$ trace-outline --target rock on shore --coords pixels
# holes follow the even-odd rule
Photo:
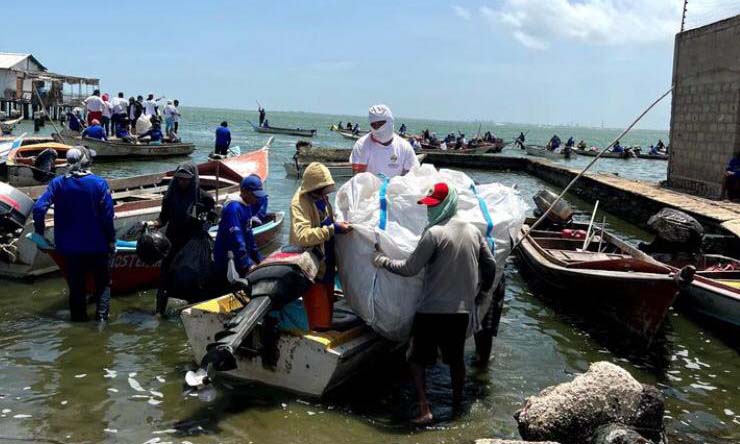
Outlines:
[[[571,381],[547,388],[538,394],[527,399],[523,408],[515,414],[520,434],[526,441],[555,441],[565,444],[595,443],[597,428],[611,424],[619,424],[632,428],[653,441],[658,442],[660,437],[664,407],[662,396],[653,386],[644,386],[632,377],[629,372],[611,363],[602,361],[592,364],[586,373],[578,376]],[[602,433],[601,439],[612,435]],[[615,442],[641,442],[632,440]]]

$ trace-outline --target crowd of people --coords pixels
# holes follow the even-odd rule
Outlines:
[[[564,145],[561,139],[556,133],[550,139],[544,148],[551,151],[560,150],[566,153],[570,153],[575,149],[581,151],[590,150],[594,151],[598,149],[592,147],[590,149],[585,141],[581,140],[576,144],[573,136],[570,136]],[[640,152],[640,147],[623,147],[618,139],[612,146],[609,151],[610,153],[626,154],[633,151]],[[668,148],[661,139],[654,145],[650,145],[649,150],[650,155],[668,155]],[[524,150],[526,136],[522,131],[515,141],[516,145]]]
[[[460,404],[465,376],[464,345],[479,290],[492,287],[496,264],[491,251],[482,234],[470,223],[452,218],[457,212],[457,192],[451,185],[439,182],[419,204],[427,207],[428,223],[414,252],[405,260],[394,260],[377,250],[372,265],[402,276],[415,276],[425,269],[422,300],[413,325],[410,356],[420,407],[419,423],[431,422],[432,414],[425,392],[425,368],[436,362],[438,349],[451,370],[454,403]],[[90,171],[92,159],[85,147],[68,150],[69,173],[53,179],[33,210],[36,237],[44,237],[47,210],[54,206],[54,235],[57,249],[67,265],[66,277],[69,288],[69,305],[73,322],[87,320],[85,287],[88,274],[94,276],[95,318],[103,322],[108,319],[110,303],[110,257],[116,246],[113,203],[106,181]],[[148,226],[163,230],[170,247],[161,263],[162,277],[176,271],[173,260],[192,238],[202,234],[205,226],[218,225],[213,251],[213,285],[227,287],[227,264],[232,256],[238,274],[245,276],[263,260],[255,241],[254,228],[269,220],[268,197],[260,177],[252,174],[242,179],[239,194],[227,197],[219,215],[215,199],[200,186],[197,166],[188,163],[178,166],[163,198],[159,217]],[[312,287],[303,295],[304,305],[320,309],[306,310],[310,330],[323,330],[331,327],[337,260],[334,249],[335,238],[354,231],[351,223],[336,220],[329,196],[335,189],[335,182],[328,167],[315,161],[304,170],[302,183],[290,202],[290,244],[315,252],[320,262],[319,272]],[[394,132],[393,114],[386,105],[376,105],[369,109],[370,132],[356,141],[349,159],[356,174],[366,172],[390,178],[405,174],[420,164],[411,144]],[[231,142],[227,121],[217,129],[216,152],[225,152]],[[167,288],[163,283],[156,294],[155,313],[165,315],[169,296]],[[139,112],[155,117],[159,112],[151,95],[147,105],[132,105],[133,117]],[[487,361],[490,347],[483,342],[478,346],[482,361]],[[105,126],[95,123],[102,115],[90,116],[88,111],[89,128]],[[127,121],[119,115],[115,120],[118,125]],[[450,326],[442,333],[437,327],[444,324]]]
[[[101,95],[100,90],[95,90],[92,95],[87,98],[82,102],[83,108],[78,107],[67,113],[66,117],[68,130],[81,133],[82,137],[106,140],[112,137],[131,143],[141,142],[157,145],[166,141],[175,142],[179,141],[178,133],[181,114],[179,110],[179,100],[168,100],[161,111],[160,104],[164,97],[155,98],[154,94],[149,94],[145,100],[140,94],[136,99],[132,96],[126,99],[123,92],[119,92],[116,97],[111,98],[107,93]],[[165,127],[162,131],[162,119],[164,119]]]

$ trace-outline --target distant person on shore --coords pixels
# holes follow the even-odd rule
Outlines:
[[[84,102],[87,114],[87,121],[88,125],[91,125],[93,120],[101,121],[103,114],[103,110],[105,106],[103,101],[100,96],[100,92],[97,88],[90,97],[84,100]]]
[[[110,136],[111,132],[112,107],[109,94],[106,93],[102,95],[102,98],[104,105],[102,113],[101,124],[105,130],[106,137]]]
[[[153,94],[149,93],[147,99],[148,100],[143,101],[144,113],[150,116],[158,116],[159,114],[158,106],[157,102],[162,99],[155,99]]]
[[[373,265],[401,276],[411,277],[423,272],[423,289],[414,320],[411,335],[411,347],[408,355],[419,402],[420,414],[413,422],[417,424],[430,424],[434,419],[426,393],[426,369],[437,362],[440,349],[444,364],[449,366],[453,393],[452,400],[454,408],[459,408],[462,403],[466,369],[464,355],[466,339],[477,326],[472,315],[477,311],[476,300],[481,292],[489,291],[494,281],[496,266],[495,260],[486,240],[479,230],[469,222],[453,217],[457,214],[458,202],[456,190],[445,183],[437,183],[426,197],[419,200],[418,204],[426,206],[428,222],[416,248],[407,259],[393,260],[378,250],[373,259]]]
[[[406,127],[405,123],[402,123],[401,127],[399,129],[399,135],[405,135],[407,131],[407,127]]]
[[[118,132],[118,128],[126,118],[127,112],[128,103],[124,97],[124,92],[119,92],[117,96],[111,100],[112,110],[112,133],[114,134]]]
[[[101,126],[99,121],[96,119],[94,119],[91,125],[83,130],[81,134],[81,138],[87,138],[101,140],[107,140],[105,129]]]
[[[90,153],[87,149],[73,148],[67,151],[66,157],[70,167],[68,174],[55,177],[48,186],[46,191],[33,207],[34,236],[44,237],[46,213],[54,205],[54,239],[57,251],[64,259],[66,266],[65,275],[69,290],[69,305],[72,322],[88,321],[86,289],[87,278],[91,276],[94,283],[94,295],[96,302],[96,320],[107,321],[109,312],[110,292],[110,273],[109,264],[110,254],[115,251],[114,209],[110,191],[106,181],[87,170],[91,162]]]
[[[730,160],[726,168],[723,186],[722,188],[721,197],[734,201],[740,199],[740,153],[735,153],[733,157]]]
[[[411,169],[419,165],[415,152],[409,143],[404,139],[394,134],[394,122],[391,110],[385,104],[371,106],[367,114],[371,129],[369,133],[363,136],[355,143],[350,156],[350,162],[355,173],[369,172],[376,175],[381,175],[390,178],[408,173]]]
[[[266,113],[264,108],[260,106],[258,109],[259,115],[259,126],[262,126],[266,119]]]
[[[223,121],[220,126],[216,129],[215,136],[215,148],[214,153],[221,155],[226,156],[231,142],[231,133],[228,127],[227,121]]]
[[[515,143],[516,146],[519,146],[520,149],[525,149],[525,142],[526,138],[524,133],[520,131],[520,135],[516,138]]]

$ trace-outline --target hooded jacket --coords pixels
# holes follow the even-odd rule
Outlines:
[[[220,272],[225,272],[228,264],[228,252],[231,251],[234,255],[235,264],[240,275],[244,274],[252,265],[256,265],[262,261],[262,256],[258,249],[252,228],[252,213],[251,206],[246,204],[239,196],[230,196],[223,209],[214,248],[214,258],[216,269]]]
[[[317,248],[322,258],[317,278],[323,277],[326,270],[325,257],[326,253],[324,244],[335,235],[334,225],[322,226],[322,219],[314,198],[309,193],[335,184],[330,172],[326,166],[317,162],[308,165],[304,172],[302,184],[293,197],[291,203],[291,221],[289,243],[305,248]],[[328,217],[334,219],[333,209],[327,199],[326,208]]]

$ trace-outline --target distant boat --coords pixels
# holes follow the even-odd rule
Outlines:
[[[609,151],[601,155],[600,158],[626,159],[630,159],[636,157],[636,152],[628,148],[623,152],[613,152]],[[581,156],[596,157],[601,151],[601,149],[584,150],[576,149],[574,152]]]
[[[533,145],[526,145],[525,148],[527,155],[549,158],[550,159],[562,159],[571,157],[565,151],[561,150],[554,151],[550,150],[543,146]]]
[[[369,131],[358,131],[356,135],[352,130],[345,129],[335,126],[337,125],[332,125],[329,130],[339,134],[345,138],[353,140],[357,140],[363,136],[369,133]]]
[[[261,133],[277,134],[284,135],[290,135],[302,137],[313,137],[317,131],[316,129],[305,129],[297,128],[293,129],[289,128],[274,127],[270,126],[269,127],[259,126],[254,124],[248,120],[248,123],[253,127],[254,131]]]
[[[109,160],[147,158],[158,158],[186,156],[192,153],[195,149],[195,144],[184,142],[166,142],[159,144],[137,143],[131,143],[115,138],[104,140],[82,137],[78,133],[66,129],[62,129],[61,133],[56,136],[61,142],[71,145],[82,145],[96,152],[96,160]]]

